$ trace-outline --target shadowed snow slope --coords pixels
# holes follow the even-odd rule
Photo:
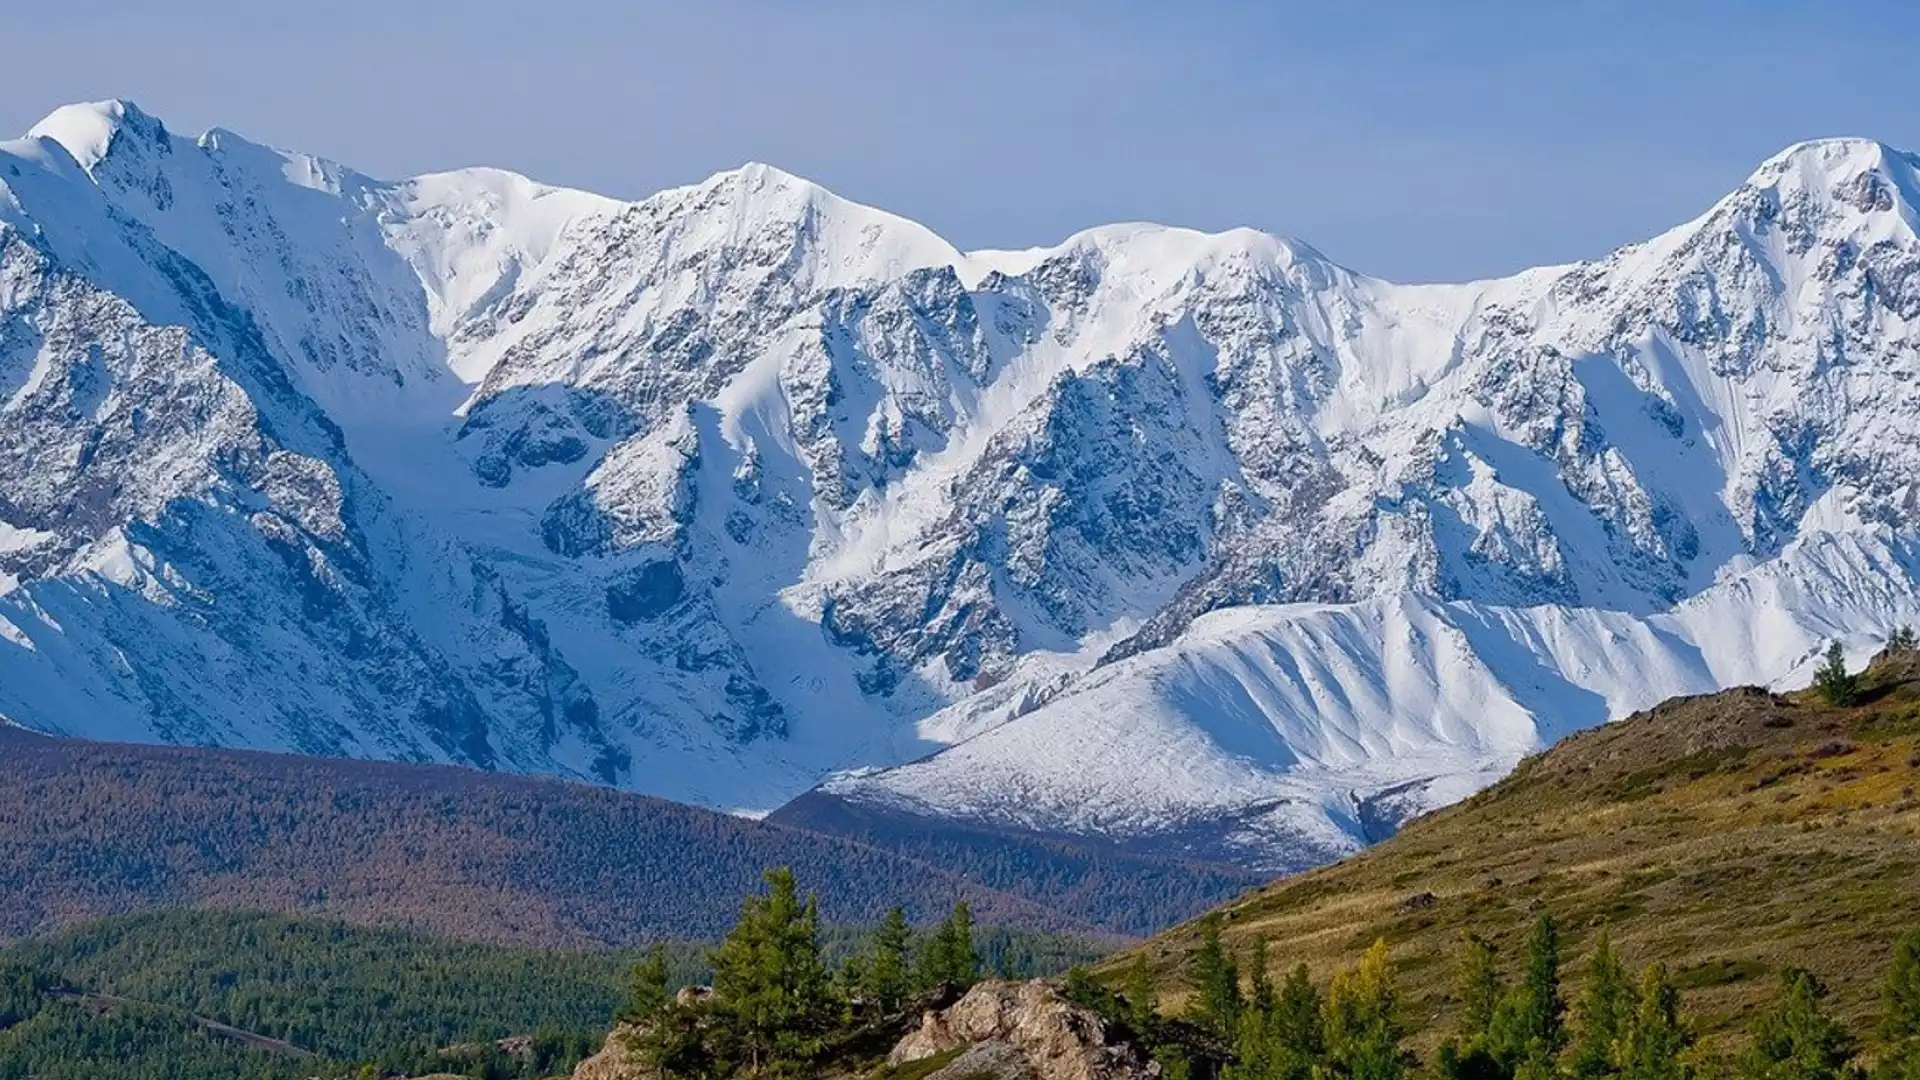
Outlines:
[[[1467,285],[1400,286],[1352,274],[1304,245],[1256,233],[1111,225],[1033,251],[960,253],[924,228],[758,164],[629,204],[482,168],[389,182],[217,130],[185,139],[127,102],[64,107],[0,152],[0,715],[64,734],[431,761],[568,775],[731,810],[768,811],[800,792],[978,825],[1085,834],[1275,867],[1326,858],[1487,781],[1545,740],[1678,692],[1797,677],[1824,638],[1860,649],[1918,611],[1913,570],[1920,449],[1920,250],[1915,159],[1869,141],[1835,140],[1790,147],[1695,221],[1599,260]]]

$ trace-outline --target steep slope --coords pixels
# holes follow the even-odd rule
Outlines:
[[[1399,286],[1348,272],[1306,246],[1245,230],[1212,235],[1148,225],[1107,226],[1031,252],[961,253],[921,227],[757,164],[628,204],[480,168],[389,183],[218,130],[187,140],[127,103],[60,109],[0,156],[0,712],[45,732],[552,772],[720,808],[767,812],[842,770],[814,799],[998,829],[1074,834],[1275,868],[1326,858],[1487,780],[1570,723],[1597,723],[1669,693],[1792,677],[1820,637],[1863,642],[1920,613],[1913,572],[1919,171],[1910,156],[1857,139],[1790,147],[1696,221],[1597,261],[1467,285]],[[1620,674],[1645,659],[1658,669],[1652,686]],[[1713,617],[1770,629],[1729,636]]]
[[[1878,1007],[1879,980],[1896,937],[1920,923],[1920,652],[1884,653],[1866,675],[1859,704],[1832,709],[1806,691],[1782,695],[1753,686],[1670,701],[1603,728],[1573,734],[1465,803],[1417,819],[1392,839],[1330,866],[1284,879],[1216,910],[1226,943],[1244,951],[1257,936],[1270,940],[1276,974],[1305,961],[1323,978],[1383,936],[1392,948],[1412,1027],[1429,1047],[1446,1030],[1459,933],[1469,928],[1493,940],[1512,966],[1534,918],[1549,912],[1563,927],[1568,957],[1579,957],[1603,925],[1628,963],[1667,962],[1709,1036],[1723,1037],[1771,996],[1776,968],[1793,963],[1811,969],[1834,989],[1836,1008],[1859,1030],[1868,1030]],[[1198,943],[1197,922],[1140,946],[1173,1001],[1187,993],[1183,970]]]

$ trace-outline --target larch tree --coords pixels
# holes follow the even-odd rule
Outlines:
[[[1831,1014],[1826,1004],[1827,990],[1810,972],[1792,967],[1782,973],[1780,998],[1773,1008],[1760,1016],[1754,1027],[1752,1043],[1739,1062],[1739,1073],[1746,1080],[1839,1080],[1848,1075],[1847,1067],[1858,1049],[1857,1042]]]
[[[1628,1029],[1634,1022],[1637,1002],[1633,983],[1625,968],[1613,951],[1608,933],[1602,929],[1595,942],[1575,1014],[1576,1023],[1568,1067],[1573,1076],[1582,1080],[1596,1080],[1621,1072],[1618,1048]]]
[[[746,899],[740,921],[711,955],[715,996],[748,1072],[789,1071],[799,1067],[818,1052],[821,1038],[833,1022],[828,976],[820,956],[818,940],[818,905],[813,897],[801,902],[792,871],[781,867],[765,873],[767,893]]]
[[[1196,993],[1189,1009],[1189,1019],[1221,1041],[1231,1043],[1235,1038],[1244,1001],[1241,993],[1238,968],[1224,948],[1217,919],[1209,919],[1202,928],[1202,945],[1194,960],[1193,975]]]
[[[1338,973],[1331,982],[1324,1007],[1325,1039],[1325,1073],[1346,1080],[1402,1080],[1410,1066],[1410,1055],[1404,1050],[1398,1001],[1385,940],[1376,940],[1355,967]]]
[[[1618,1076],[1625,1080],[1689,1080],[1693,1072],[1683,1057],[1694,1041],[1694,1033],[1682,1016],[1679,993],[1663,964],[1654,963],[1645,968],[1638,988],[1626,999],[1627,1015],[1617,1040],[1614,1061]]]

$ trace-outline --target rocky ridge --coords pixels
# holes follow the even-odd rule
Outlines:
[[[1554,736],[1681,692],[1793,678],[1825,637],[1858,651],[1920,610],[1915,588],[1920,169],[1909,155],[1863,140],[1790,147],[1695,221],[1596,261],[1466,285],[1398,286],[1346,270],[1304,245],[1259,234],[1113,225],[1031,252],[959,252],[923,228],[758,164],[629,204],[480,168],[389,183],[218,130],[187,139],[126,102],[65,107],[0,151],[0,716],[54,733],[464,764],[572,776],[727,809],[769,810],[833,774],[824,797],[998,828],[1092,835],[1283,870],[1351,850],[1414,811],[1460,797]]]

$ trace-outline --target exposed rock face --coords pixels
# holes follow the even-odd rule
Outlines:
[[[1913,539],[1920,527],[1920,159],[1859,139],[1804,143],[1776,157],[1697,220],[1597,261],[1464,285],[1393,285],[1271,235],[1137,226],[1097,228],[1044,251],[962,253],[922,227],[758,165],[629,204],[481,168],[390,183],[219,131],[187,139],[126,103],[62,109],[0,152],[0,717],[56,733],[555,772],[709,806],[768,811],[840,770],[923,762],[831,788],[838,797],[1002,827],[1090,834],[1285,868],[1352,848],[1405,811],[1461,796],[1552,736],[1554,722],[1594,723],[1670,695],[1786,676],[1816,637],[1875,634],[1920,612]],[[1685,608],[1713,610],[1697,627],[1657,621]],[[1161,687],[1153,715],[1120,712]],[[1724,632],[1765,621],[1764,642]]]
[[[1033,1080],[1140,1080],[1159,1077],[1159,1067],[1131,1044],[1112,1041],[1103,1021],[1096,1014],[1062,999],[1050,983],[1038,980],[1023,982],[990,981],[979,984],[948,1009],[926,1012],[920,1028],[901,1041],[889,1056],[890,1065],[915,1061],[963,1047],[966,1052],[932,1077],[964,1077],[986,1072],[997,1077]]]
[[[629,1050],[628,1041],[634,1030],[631,1024],[616,1024],[599,1052],[580,1062],[571,1074],[574,1080],[654,1080],[655,1074],[645,1068]]]

